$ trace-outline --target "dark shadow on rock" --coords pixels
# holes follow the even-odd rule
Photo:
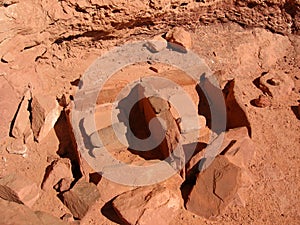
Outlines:
[[[90,173],[89,176],[89,181],[90,183],[94,183],[96,185],[101,181],[102,177],[100,173],[96,172],[92,173]]]
[[[73,142],[75,139],[72,132],[69,124],[67,118],[66,112],[63,110],[60,115],[60,116],[54,126],[54,129],[57,137],[59,141],[59,148],[57,152],[58,155],[62,158],[66,158],[70,159],[72,166],[72,172],[75,179],[76,180],[81,179],[82,175],[80,168],[79,154],[76,147]]]
[[[196,175],[191,178],[183,182],[180,188],[182,197],[184,201],[184,205],[185,207],[187,200],[188,202],[188,198],[193,188],[196,183]]]
[[[225,100],[227,115],[227,125],[226,129],[228,130],[229,129],[246,126],[248,130],[249,135],[251,138],[251,130],[250,123],[246,114],[246,111],[244,110],[242,105],[238,101],[238,100],[235,95],[236,94],[234,89],[235,85],[235,81],[233,80],[229,80],[231,81],[228,81],[223,90],[223,92]]]
[[[103,216],[104,216],[111,221],[118,224],[123,225],[129,225],[121,219],[120,218],[116,212],[113,208],[112,203],[115,198],[114,198],[108,202],[101,208],[101,212]]]
[[[300,120],[300,115],[298,110],[298,106],[291,106],[291,109],[295,115],[298,120]]]

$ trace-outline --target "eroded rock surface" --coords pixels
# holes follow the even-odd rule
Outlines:
[[[31,207],[36,201],[39,197],[40,196],[39,189],[36,183],[33,182],[28,178],[19,174],[14,173],[6,176],[0,179],[0,197],[3,199],[14,202],[27,205],[29,207]]]
[[[143,225],[158,224],[168,224],[172,219],[177,214],[180,207],[180,197],[178,196],[172,191],[162,186],[158,185],[154,187],[146,187],[140,188],[121,194],[117,198],[113,200],[113,206],[115,210],[122,219],[125,222],[129,224],[139,224]]]

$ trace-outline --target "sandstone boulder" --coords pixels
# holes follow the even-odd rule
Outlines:
[[[205,170],[201,172],[197,175],[196,183],[193,187],[188,197],[186,204],[186,208],[190,211],[200,216],[207,218],[212,218],[220,215],[230,202],[232,202],[237,192],[240,185],[241,169],[237,166],[232,163],[224,156],[217,156],[210,166]]]
[[[14,173],[6,176],[0,179],[0,196],[1,198],[6,200],[11,201],[18,203],[22,203],[30,207],[34,204],[39,197],[39,189],[36,183],[32,182],[31,180],[26,177],[19,174]]]
[[[177,214],[180,207],[180,197],[176,193],[161,185],[158,185],[154,187],[146,187],[138,188],[132,191],[127,192],[120,195],[112,201],[113,208],[124,222],[129,224],[152,225],[152,224],[163,225],[168,224],[172,219]]]
[[[30,208],[25,205],[3,200],[4,199],[0,199],[0,214],[1,220],[0,224],[11,225],[35,225],[39,224],[43,225],[43,223],[39,218]]]
[[[72,189],[64,193],[63,194],[63,202],[69,209],[75,218],[82,219],[86,214],[91,206],[99,199],[100,195],[95,184],[86,182],[82,179],[76,183]]]

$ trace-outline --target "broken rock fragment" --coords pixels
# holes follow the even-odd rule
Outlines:
[[[1,220],[0,224],[11,225],[32,225],[43,224],[41,220],[38,217],[30,208],[25,205],[16,203],[15,202],[7,201],[0,199],[0,208],[1,208],[0,212],[0,216]]]
[[[159,35],[157,36],[156,36],[152,39],[148,41],[147,40],[146,46],[148,49],[150,51],[154,53],[159,52],[166,48],[167,47],[167,43],[166,40]]]
[[[171,46],[175,49],[182,52],[187,52],[192,46],[192,41],[190,33],[188,32],[183,28],[179,27],[175,27],[166,34],[166,39],[169,43],[170,41]]]
[[[6,200],[11,201],[18,203],[22,203],[28,206],[29,207],[31,207],[39,197],[39,189],[36,183],[32,182],[31,180],[26,177],[19,174],[14,173],[6,176],[0,179],[0,196],[1,198]]]
[[[237,166],[230,162],[228,160],[225,156],[217,156],[210,166],[205,170],[198,174],[196,179],[196,183],[193,187],[188,197],[186,204],[186,208],[190,211],[200,216],[207,218],[212,218],[220,215],[227,206],[235,197],[237,192],[240,185],[241,169]]]
[[[58,159],[53,161],[50,166],[47,167],[43,182],[42,183],[42,189],[46,191],[51,189],[52,188],[57,184],[60,182],[60,187],[64,190],[68,189],[71,186],[67,187],[69,185],[70,185],[73,180],[73,177],[71,169],[71,163],[69,159],[65,158],[63,159]],[[65,179],[64,180],[64,181],[61,180]]]
[[[76,183],[72,189],[64,193],[63,194],[63,202],[69,209],[75,218],[82,219],[86,214],[91,206],[99,199],[100,195],[95,184],[86,182],[82,179]]]
[[[32,99],[31,105],[32,115],[32,128],[35,140],[40,141],[47,135],[56,122],[60,115],[61,111],[59,105],[56,100],[51,98],[47,96],[34,96]]]
[[[168,224],[177,213],[180,206],[180,197],[174,192],[161,185],[158,185],[154,187],[146,187],[138,188],[132,191],[126,192],[118,196],[112,203],[114,209],[120,217],[124,222],[129,224],[152,225],[152,224],[163,225]]]

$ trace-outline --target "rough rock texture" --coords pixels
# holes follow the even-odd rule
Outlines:
[[[165,187],[158,185],[154,187],[148,187],[140,188],[121,194],[117,198],[113,200],[113,206],[117,213],[122,219],[125,222],[129,224],[139,224],[143,225],[158,224],[167,224],[171,221],[172,217],[176,216],[180,207],[180,197],[175,194],[172,190],[169,190]]]
[[[190,211],[198,215],[203,216],[206,218],[212,218],[220,214],[232,200],[236,194],[240,184],[241,169],[228,161],[225,156],[218,156],[206,170],[198,174],[197,178],[196,183],[188,197],[186,208]]]
[[[65,157],[71,159],[75,177],[89,179],[89,172],[79,172],[85,161],[78,153],[71,136],[67,131],[71,127],[64,122],[64,113],[49,134],[37,144],[25,140],[28,151],[27,158],[16,155],[23,150],[7,150],[12,122],[26,90],[30,89],[36,97],[45,95],[54,101],[64,95],[66,99],[60,102],[61,106],[71,105],[77,88],[81,85],[78,80],[95,59],[115,46],[127,41],[150,40],[156,36],[165,37],[166,33],[176,27],[181,27],[191,34],[193,51],[208,64],[214,75],[218,77],[222,88],[230,80],[235,79],[234,95],[251,125],[251,135],[256,146],[256,154],[244,169],[239,158],[240,153],[234,154],[243,144],[234,143],[234,139],[229,139],[229,144],[224,147],[223,156],[241,168],[241,183],[246,183],[248,173],[254,177],[253,189],[241,193],[241,187],[237,192],[238,198],[248,197],[246,204],[242,202],[243,207],[231,204],[212,222],[182,209],[169,223],[173,225],[190,224],[222,224],[226,225],[241,224],[267,224],[271,223],[286,224],[299,224],[299,159],[298,155],[299,143],[299,115],[298,111],[300,84],[299,70],[300,62],[299,15],[299,0],[268,0],[264,1],[250,0],[213,0],[199,1],[192,0],[180,1],[174,0],[150,1],[98,0],[80,1],[68,0],[52,2],[44,0],[1,0],[0,5],[0,116],[0,178],[18,171],[40,184],[43,178],[45,169],[52,160],[46,161],[52,157]],[[166,69],[161,64],[146,64],[146,66],[123,68],[121,72],[124,76],[113,78],[109,81],[110,87],[104,90],[106,98],[99,98],[98,103],[112,102],[121,89],[134,80],[138,80],[146,75],[159,76],[174,80],[193,98],[196,108],[199,103],[199,96],[194,93],[195,85],[183,77],[183,72],[176,69]],[[42,197],[33,205],[34,209],[49,212],[59,218],[70,211],[59,201],[56,190],[42,192]],[[274,96],[270,97],[272,105],[264,108],[254,107],[251,100],[256,99],[262,92],[255,79],[277,73],[279,77],[286,79],[282,84],[272,77],[265,84]],[[82,224],[113,224],[118,221],[100,212],[103,202],[85,215]],[[29,212],[25,216],[13,207],[13,202],[8,203],[0,211],[14,209],[2,217],[5,224],[11,224],[6,219],[13,213],[17,224],[30,224]],[[114,156],[130,164],[133,154],[127,149],[119,149]],[[203,138],[199,140],[193,139],[200,154],[208,140]],[[105,112],[104,127],[109,126],[109,114]],[[294,90],[284,84],[291,79],[294,83]],[[166,47],[164,41],[162,46],[153,46],[156,51]],[[173,117],[178,121],[179,116],[172,112]],[[206,116],[208,126],[210,118]],[[189,136],[189,132],[180,136]],[[36,221],[32,224],[43,224]]]
[[[63,201],[65,205],[69,208],[75,218],[77,218],[82,219],[88,211],[91,206],[95,203],[100,196],[98,191],[96,187],[93,183],[88,183],[83,180],[81,180],[76,183],[72,189],[64,193],[63,194]]]
[[[264,95],[260,95],[257,99],[254,99],[254,105],[258,107],[264,108],[270,106],[271,106],[271,101],[269,97]]]
[[[37,184],[36,184],[26,177],[23,176],[15,173],[16,174],[11,174],[4,177],[0,179],[0,197],[6,200],[24,204],[30,207],[34,204],[39,197],[40,196],[39,191]]]
[[[42,222],[42,223],[46,225],[47,224],[52,225],[50,224],[55,225],[67,225],[67,223],[63,221],[58,218],[51,215],[45,212],[39,211],[35,212],[35,213],[37,216]]]
[[[180,51],[187,52],[187,50],[191,49],[192,45],[192,41],[190,33],[180,27],[175,27],[166,34],[166,40],[170,42],[171,46],[175,49],[176,49]]]
[[[295,86],[293,80],[287,74],[282,71],[269,71],[268,73],[260,77],[259,82],[259,87],[263,92],[263,93],[268,95],[272,97],[277,100],[279,100],[285,97],[290,95]]]
[[[18,96],[10,85],[8,81],[2,76],[0,76],[0,85],[1,83],[0,91],[1,89],[0,98],[0,118],[1,116],[0,125],[0,140],[1,140],[8,136],[10,131],[10,124],[13,118],[18,106]]]
[[[0,199],[0,208],[1,224],[10,225],[17,225],[15,224],[22,225],[31,225],[44,224],[39,218],[30,208],[25,205],[3,200],[4,199]]]
[[[60,183],[60,188],[67,190],[70,186],[70,185],[73,180],[73,175],[71,169],[71,164],[69,159],[59,159],[54,161],[47,167],[45,175],[41,186],[43,190],[48,191],[55,186],[58,182],[63,182],[63,188]],[[68,185],[69,183],[69,187],[67,187]],[[61,180],[64,179],[64,181]]]
[[[34,96],[31,103],[32,117],[32,128],[35,140],[40,141],[49,133],[50,129],[54,127],[54,125],[59,117],[61,111],[58,104],[55,99],[52,99],[47,96]]]

